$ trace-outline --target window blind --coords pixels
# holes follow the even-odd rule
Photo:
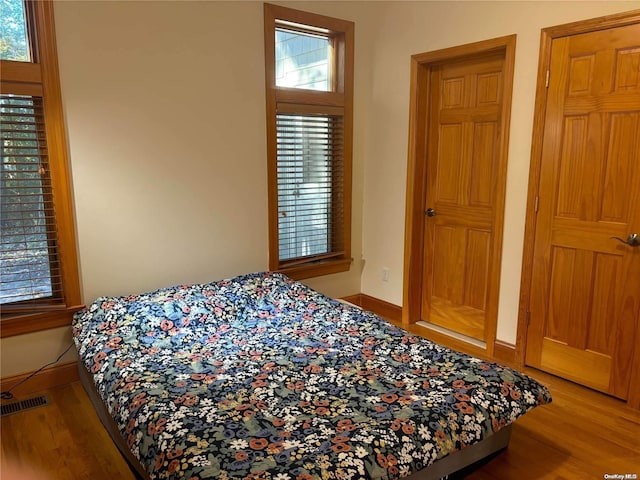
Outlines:
[[[35,305],[42,304],[50,307],[52,303],[62,300],[62,282],[57,250],[56,229],[45,132],[42,99],[38,97],[3,94],[0,98],[0,140],[1,144],[0,205],[1,232],[0,239],[0,300],[4,311],[10,311],[12,307],[27,307],[32,311]]]
[[[278,234],[280,266],[288,266],[311,261],[344,256],[344,247],[341,235],[344,215],[343,120],[342,116],[286,114],[276,114],[277,149]]]

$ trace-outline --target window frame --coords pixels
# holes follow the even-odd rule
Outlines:
[[[353,130],[354,56],[354,34],[355,26],[353,22],[266,3],[264,9],[266,108],[269,247],[269,268],[273,271],[280,271],[295,279],[300,279],[348,271],[352,263],[351,252],[352,170]],[[277,175],[277,138],[276,117],[278,113],[334,115],[337,108],[342,112],[343,124],[343,200],[342,205],[343,217],[339,235],[344,245],[344,253],[338,258],[322,259],[322,255],[291,266],[286,266],[292,260],[280,261],[279,254],[278,192]],[[275,30],[280,27],[296,31],[295,24],[323,29],[332,40],[333,54],[331,70],[331,91],[322,91],[276,86],[275,55]]]
[[[0,338],[70,325],[73,313],[83,308],[81,296],[72,188],[60,83],[56,44],[53,1],[47,0],[43,1],[25,0],[25,16],[32,61],[0,60],[0,68],[3,72],[0,87],[1,93],[37,96],[42,97],[50,174],[58,236],[57,241],[59,263],[62,275],[62,294],[63,302],[44,308],[41,301],[33,311],[25,310],[0,315]]]

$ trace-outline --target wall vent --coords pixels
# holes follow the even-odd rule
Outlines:
[[[49,404],[48,398],[44,395],[41,395],[36,397],[9,403],[1,405],[1,416],[5,417],[3,416],[14,414],[23,411],[39,407],[44,406]]]

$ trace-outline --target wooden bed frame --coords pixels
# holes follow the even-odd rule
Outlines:
[[[478,443],[438,460],[430,466],[407,477],[408,480],[438,480],[443,478],[484,459],[507,447],[510,439],[511,431],[511,424]],[[78,366],[80,380],[90,399],[103,425],[113,441],[135,474],[142,479],[149,480],[149,476],[139,461],[130,451],[115,422],[108,412],[106,407],[98,393],[91,375],[79,359]]]

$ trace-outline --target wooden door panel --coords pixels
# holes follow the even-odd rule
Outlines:
[[[588,97],[589,98],[577,98],[567,99],[565,109],[566,115],[580,115],[590,108],[599,107],[603,113],[614,113],[622,111],[631,111],[635,110],[640,102],[640,94],[629,94],[627,95],[618,95],[612,98],[604,98],[600,99]]]
[[[571,329],[565,319],[570,317],[575,313],[575,318],[578,318],[579,311],[575,311],[583,302],[578,299],[586,293],[579,283],[582,278],[575,276],[576,270],[580,270],[581,263],[578,258],[579,254],[577,250],[572,248],[557,248],[552,248],[551,257],[551,279],[549,293],[550,300],[549,305],[548,317],[544,337],[569,345]]]
[[[434,250],[439,254],[433,257],[433,275],[441,281],[434,283],[432,292],[433,296],[455,303],[462,303],[464,289],[463,282],[464,278],[459,273],[464,268],[465,252],[464,229],[459,227],[445,226],[437,226],[435,229],[434,240]]]
[[[623,398],[627,396],[636,329],[640,316],[640,250],[615,241],[612,237],[626,238],[631,233],[640,233],[640,99],[638,88],[640,79],[640,24],[555,39],[552,44],[550,78],[547,100],[539,189],[539,210],[537,215],[531,290],[530,318],[526,357],[527,363]]]
[[[498,69],[489,73],[477,75],[476,102],[476,106],[489,105],[498,105],[501,97],[501,81],[502,79],[501,70]],[[497,68],[500,65],[496,65]]]
[[[433,285],[432,295],[459,305],[469,306],[483,311],[486,306],[487,276],[488,264],[490,253],[490,233],[486,231],[447,226],[443,227],[437,226],[435,230],[434,241],[434,247],[439,253],[433,260],[433,272],[441,281]]]
[[[430,302],[430,312],[429,323],[453,330],[457,332],[472,338],[479,339],[485,338],[486,333],[485,326],[485,312],[481,310],[434,296]],[[450,327],[455,324],[455,328]]]
[[[633,162],[637,163],[640,149],[640,140],[637,136],[639,131],[640,115],[637,111],[633,113],[617,114],[611,115],[607,129],[608,133],[606,141],[608,148],[604,178],[604,194],[602,198],[601,219],[610,222],[623,222],[630,216],[629,208],[639,208],[631,204],[628,200],[631,196],[635,187],[632,183],[633,178],[627,173],[633,171]]]
[[[588,323],[589,327],[586,343],[586,348],[592,351],[604,354],[611,357],[614,353],[615,331],[610,328],[617,309],[616,294],[621,288],[618,282],[621,265],[621,259],[619,255],[612,255],[599,253],[595,255],[593,289],[598,294],[593,296],[593,303],[591,307],[591,315]]]
[[[443,78],[441,89],[442,90],[441,105],[441,109],[463,108],[464,103],[465,83],[465,76],[455,77]]]
[[[467,230],[466,254],[465,263],[467,269],[465,279],[463,305],[471,307],[484,312],[486,308],[486,299],[488,284],[488,272],[490,253],[491,237],[490,232],[486,231],[471,229]]]
[[[539,365],[541,369],[602,391],[606,391],[611,381],[611,356],[567,346],[560,342],[545,337],[542,343],[541,355]]]
[[[636,329],[640,328],[640,248],[636,248],[630,253],[625,251],[625,256],[631,256],[621,266],[617,284],[615,325],[610,326],[615,335],[612,362],[615,368],[612,368],[609,389],[611,394],[625,399],[632,384],[637,384],[640,380],[639,376],[632,377],[634,355],[639,355],[636,351],[638,347],[637,339],[640,335],[634,332],[633,325]],[[640,186],[640,169],[636,169],[635,185]],[[636,191],[635,200],[637,206],[640,201],[640,197]],[[619,250],[627,250],[629,247],[619,246]],[[636,370],[638,376],[640,371]],[[640,223],[640,218],[636,223]]]
[[[463,124],[448,124],[440,126],[440,133],[439,158],[446,158],[446,163],[439,163],[437,171],[437,193],[434,202],[455,204],[459,204],[459,185],[463,159],[462,156],[463,128]]]
[[[469,205],[489,207],[490,208],[493,203],[492,195],[494,190],[496,143],[497,137],[497,122],[476,122],[473,127],[472,161],[470,169],[469,182]]]
[[[492,222],[492,209],[485,207],[457,205],[441,202],[436,202],[437,211],[437,215],[431,219],[432,227],[446,225],[451,225],[462,226],[470,228],[490,230]]]
[[[620,237],[625,237],[628,230],[627,224],[612,222],[588,221],[575,221],[575,219],[568,218],[556,217],[553,224],[549,240],[552,245],[568,247],[614,254],[619,253],[620,244],[615,243],[611,241],[611,237],[615,236]]]
[[[616,71],[614,83],[614,91],[620,93],[627,93],[640,90],[640,48],[634,47],[623,49],[617,50],[616,67]]]
[[[621,259],[620,255],[613,255],[575,249],[554,247],[552,253],[549,315],[544,336],[576,348],[593,351],[609,355],[613,355],[613,333],[610,327],[617,309],[615,293],[618,287],[618,273],[620,269]]]
[[[589,95],[592,89],[593,72],[595,61],[595,54],[589,54],[585,55],[571,57],[569,61],[569,72],[567,97],[573,97]]]
[[[587,162],[587,140],[588,120],[587,116],[573,116],[565,119],[564,130],[564,138],[561,155],[559,161],[559,175],[556,187],[557,193],[557,199],[556,216],[561,217],[592,219],[592,217],[587,217],[585,210],[588,203],[591,190],[583,186],[583,182],[593,177],[592,167],[593,163]]]
[[[562,152],[559,159],[560,169],[557,185],[557,207],[556,216],[576,218],[583,220],[618,222],[626,222],[630,206],[627,200],[631,192],[631,178],[627,173],[633,169],[632,163],[637,160],[637,137],[639,116],[638,112],[599,115],[595,114],[578,116],[572,115],[565,119]]]

